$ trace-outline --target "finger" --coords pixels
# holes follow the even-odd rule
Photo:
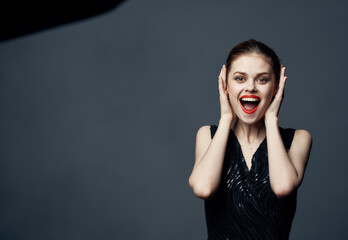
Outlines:
[[[282,78],[284,74],[284,68],[285,67],[281,66],[280,71],[280,76],[279,80],[281,81]]]
[[[281,64],[280,71],[280,79],[281,79],[283,75],[284,77],[284,68],[285,68],[283,64]]]
[[[227,83],[226,80],[227,82],[226,77],[226,67],[227,66],[223,65],[222,73],[222,77],[224,85],[224,86],[225,91],[227,87]]]
[[[284,88],[287,77],[286,76],[282,78],[279,84],[278,92],[283,90]]]
[[[220,96],[223,96],[224,94],[224,92],[222,80],[221,76],[218,77],[219,88],[219,92]]]
[[[223,65],[220,71],[220,73],[218,77],[220,80],[220,77],[223,77],[224,72],[223,74],[224,70],[224,65]],[[224,90],[224,85],[223,88]],[[223,84],[223,83],[222,82],[222,84]]]
[[[285,77],[286,67],[283,67],[283,77]]]
[[[282,87],[285,85],[285,82],[287,78],[287,76],[284,76],[280,79],[279,86]]]
[[[284,77],[282,80],[282,81],[279,85],[278,91],[277,92],[275,96],[275,99],[283,99],[284,96],[285,82],[287,78],[288,77]]]
[[[221,68],[219,76],[222,76],[222,72],[224,68],[222,65],[222,68]]]
[[[224,89],[223,80],[221,76],[219,76],[219,93],[221,98],[222,96],[222,99],[227,100],[229,99],[227,91]]]
[[[286,78],[285,74],[286,68],[286,66],[285,68],[282,64],[281,67],[281,69],[279,82],[279,86],[280,88],[283,84],[284,86],[285,81],[283,80],[287,80],[284,78]]]
[[[283,89],[284,88],[286,80],[287,80],[287,76],[283,75],[282,79],[281,77],[280,85]]]
[[[285,84],[287,79],[287,76],[285,76],[283,80],[282,89],[284,95]]]
[[[220,71],[220,72],[219,76],[223,76],[224,66],[225,65],[223,65]]]
[[[219,76],[219,81],[221,86],[221,90],[224,92],[225,88],[224,83],[222,76]]]
[[[222,77],[221,75],[221,77],[223,86],[223,90],[225,91],[227,87],[226,85],[226,81],[224,76],[224,72]]]

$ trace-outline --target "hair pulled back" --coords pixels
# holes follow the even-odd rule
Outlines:
[[[226,61],[227,76],[229,72],[230,71],[232,62],[237,58],[242,55],[256,53],[262,55],[269,58],[271,60],[272,68],[275,74],[275,79],[276,83],[279,83],[280,75],[280,67],[281,67],[279,58],[273,50],[265,44],[259,41],[253,39],[249,39],[238,44],[231,50]]]

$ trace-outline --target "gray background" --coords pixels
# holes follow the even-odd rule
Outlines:
[[[346,77],[348,1],[194,1],[128,0],[110,12],[88,19],[0,43],[0,107],[1,111],[0,138],[1,144],[0,159],[0,239],[160,239],[206,239],[203,201],[194,196],[187,183],[194,159],[195,133],[201,125],[218,123],[219,109],[217,77],[230,49],[236,44],[251,37],[264,42],[274,48],[287,68],[286,96],[280,114],[280,126],[307,129],[312,133],[314,141],[306,176],[299,192],[297,210],[290,239],[348,239],[347,227],[348,203],[346,172],[348,166],[346,140],[348,116],[345,104],[348,85]]]

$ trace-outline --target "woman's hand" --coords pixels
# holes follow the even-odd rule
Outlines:
[[[285,72],[286,68],[282,65],[281,66],[280,77],[278,89],[276,94],[273,100],[268,108],[265,113],[265,121],[272,118],[277,119],[282,101],[283,101],[284,94],[284,90],[286,79],[287,81],[287,76],[285,76]]]
[[[233,119],[233,113],[231,105],[229,100],[229,96],[227,90],[226,70],[226,66],[224,64],[223,66],[220,73],[220,74],[218,78],[219,86],[220,105],[221,111],[221,119],[226,119],[231,121],[232,123]]]

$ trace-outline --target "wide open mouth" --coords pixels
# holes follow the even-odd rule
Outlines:
[[[254,113],[257,109],[261,100],[258,96],[254,95],[245,95],[240,98],[240,103],[243,110],[245,112],[248,114],[250,114]]]

